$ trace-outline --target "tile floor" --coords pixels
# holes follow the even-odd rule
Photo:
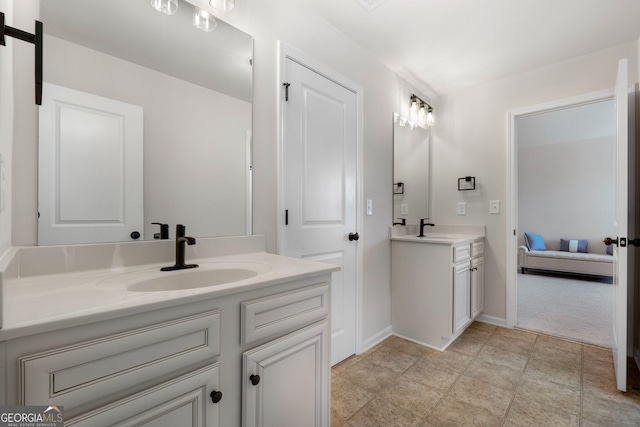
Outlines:
[[[611,351],[520,330],[507,329],[475,322],[444,353],[392,336],[362,355],[350,358],[332,368],[332,427],[388,427],[497,426],[514,427],[581,426],[585,427],[640,426],[640,393],[633,391],[624,394],[616,391]]]

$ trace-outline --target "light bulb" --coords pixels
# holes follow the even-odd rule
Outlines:
[[[214,30],[217,26],[217,22],[213,16],[207,12],[199,8],[195,7],[194,19],[193,20],[193,25],[198,28],[204,31],[210,32]]]
[[[417,122],[418,126],[423,127],[427,126],[426,125],[426,121],[427,111],[423,102],[420,106],[418,113],[418,118]]]
[[[429,108],[426,117],[426,126],[429,127],[433,126],[435,124],[435,120],[433,112],[433,110],[430,106]]]
[[[411,103],[409,114],[409,119],[408,117],[409,122],[414,124],[417,123],[418,119],[418,103],[414,98]]]
[[[235,5],[235,0],[210,0],[209,4],[216,9],[224,13],[230,12],[230,11],[234,9]]]
[[[178,0],[151,0],[150,3],[152,7],[158,11],[168,15],[174,15],[178,9]]]

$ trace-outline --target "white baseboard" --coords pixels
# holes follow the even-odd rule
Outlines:
[[[500,318],[483,314],[480,314],[475,320],[480,322],[489,324],[506,328],[507,323],[505,318]]]
[[[386,328],[378,332],[378,333],[364,341],[363,341],[361,350],[362,350],[360,354],[365,352],[386,339],[387,338],[392,335],[392,327],[390,326]]]

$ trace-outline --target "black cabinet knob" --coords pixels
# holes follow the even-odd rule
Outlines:
[[[220,401],[222,398],[222,392],[213,390],[210,394],[211,399],[214,404],[220,402]]]
[[[251,384],[255,386],[259,384],[260,380],[260,376],[258,375],[251,375],[249,378],[251,382]]]
[[[349,233],[349,235],[348,237],[350,241],[355,241],[359,240],[359,235],[356,231],[356,233]]]
[[[133,231],[130,235],[131,238],[135,240],[140,238],[141,236],[141,234],[137,231]]]

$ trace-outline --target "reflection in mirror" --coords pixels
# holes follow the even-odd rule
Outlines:
[[[220,20],[212,32],[204,32],[193,26],[194,6],[182,0],[176,13],[170,16],[156,12],[147,0],[120,0],[98,1],[76,0],[41,0],[40,10],[45,32],[44,47],[44,81],[50,84],[142,108],[142,185],[142,229],[128,230],[124,238],[108,238],[113,236],[88,237],[72,242],[42,242],[38,244],[85,243],[130,239],[131,232],[138,231],[141,239],[150,240],[161,231],[156,223],[170,224],[170,238],[174,238],[175,224],[185,224],[189,236],[202,237],[251,234],[251,159],[252,37]],[[42,223],[45,209],[50,213],[47,224],[59,227],[90,223],[100,216],[91,209],[77,205],[77,212],[93,211],[93,218],[85,219],[73,214],[60,218],[61,206],[45,206],[40,193],[39,207]],[[58,172],[43,174],[56,183],[46,198],[59,201],[58,193],[69,194],[71,189],[60,188],[59,164]],[[123,185],[121,197],[130,189]],[[75,206],[83,197],[74,197]],[[119,206],[111,211],[124,212]],[[123,213],[116,223],[125,220]],[[123,156],[121,165],[129,161]]]
[[[430,131],[419,127],[410,128],[406,120],[401,118],[398,114],[394,114],[394,131],[393,135],[394,149],[394,181],[393,185],[394,199],[394,223],[402,223],[403,218],[407,224],[418,224],[421,218],[429,218],[430,160]]]

